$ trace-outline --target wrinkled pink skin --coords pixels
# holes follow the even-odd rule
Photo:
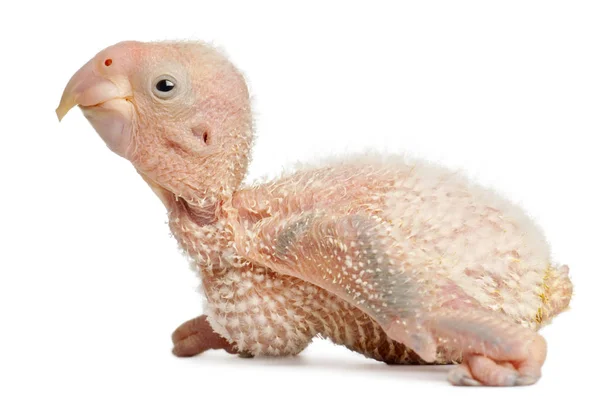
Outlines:
[[[449,379],[454,385],[527,385],[539,380],[547,346],[535,330],[568,306],[572,288],[566,266],[558,269],[551,265],[543,237],[521,212],[497,199],[433,167],[414,168],[396,160],[364,157],[308,168],[271,182],[243,187],[241,183],[247,168],[252,138],[252,115],[244,78],[222,55],[204,44],[184,42],[145,43],[124,42],[101,51],[75,74],[66,88],[57,113],[60,119],[77,104],[111,150],[130,161],[167,207],[172,231],[198,268],[207,300],[206,315],[185,323],[173,333],[174,354],[187,357],[213,348],[243,355],[293,355],[300,352],[319,334],[362,354],[389,363],[450,363],[462,360],[462,364],[450,372]],[[169,94],[155,92],[156,81],[166,77],[177,84]]]

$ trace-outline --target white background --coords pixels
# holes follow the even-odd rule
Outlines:
[[[597,393],[597,342],[600,208],[598,147],[600,94],[600,9],[596,1],[439,1],[338,3],[301,1],[297,5],[196,0],[188,2],[62,1],[34,3],[20,1],[3,5],[0,56],[0,236],[0,400],[41,399],[80,400],[192,399],[217,400],[358,399],[539,399],[582,392]],[[223,48],[248,77],[254,99],[258,136],[249,178],[275,175],[285,165],[333,153],[370,148],[414,154],[456,168],[497,189],[526,208],[548,234],[556,260],[570,265],[576,290],[571,309],[543,331],[550,346],[542,380],[534,387],[511,389],[454,389],[445,380],[448,368],[387,367],[324,341],[317,341],[298,358],[275,360],[243,360],[217,351],[184,361],[170,355],[170,333],[178,324],[202,312],[197,280],[169,235],[164,208],[126,161],[110,153],[77,109],[59,125],[54,114],[63,88],[72,74],[99,50],[125,39],[145,40],[206,39]]]

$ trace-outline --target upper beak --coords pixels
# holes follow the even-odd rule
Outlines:
[[[94,66],[96,60],[92,59],[79,70],[73,76],[68,83],[64,91],[59,105],[56,111],[59,121],[75,106],[78,105],[86,107],[99,105],[110,100],[118,98],[127,98],[130,94],[122,93],[122,89],[110,80],[100,75]]]

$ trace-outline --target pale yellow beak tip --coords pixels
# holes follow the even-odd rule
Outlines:
[[[60,123],[68,112],[75,106],[74,102],[62,102],[56,110],[56,114]]]
[[[59,107],[58,109],[57,107],[56,112],[58,119],[58,121],[61,122],[65,114],[62,110],[61,111]]]

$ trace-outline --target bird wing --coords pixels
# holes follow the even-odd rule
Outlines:
[[[234,228],[237,248],[241,255],[254,263],[262,265],[278,273],[296,277],[325,289],[360,309],[375,319],[392,338],[409,346],[425,360],[435,359],[436,343],[420,324],[431,301],[425,294],[430,286],[423,271],[406,262],[407,254],[392,234],[394,226],[377,212],[382,208],[386,191],[398,177],[371,170],[366,166],[314,171],[284,180],[265,188],[256,187],[243,193],[234,201],[235,211],[239,214],[238,225]]]

